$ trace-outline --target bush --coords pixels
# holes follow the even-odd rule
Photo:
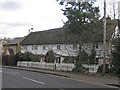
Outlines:
[[[18,61],[31,61],[35,62],[39,61],[39,56],[35,55],[34,55],[31,53],[27,52],[23,54],[21,53],[16,54],[17,60]]]
[[[74,67],[73,71],[78,72],[86,72],[87,69],[86,68],[82,66],[82,62],[80,61],[75,64],[75,69]]]
[[[72,57],[65,57],[64,61],[62,62],[67,63],[74,63],[74,58]]]
[[[110,73],[110,69],[108,64],[106,64],[105,67],[105,73]],[[103,63],[100,67],[99,65],[98,71],[96,72],[101,73],[103,72]]]
[[[115,50],[112,51],[112,68],[114,72],[114,74],[118,76],[119,78],[120,76],[120,38],[116,38],[118,39],[115,41],[117,41],[114,45]]]

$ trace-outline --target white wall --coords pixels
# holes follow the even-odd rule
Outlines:
[[[46,55],[47,52],[51,50],[55,51],[53,52],[55,53],[62,56],[77,56],[79,52],[79,45],[77,45],[77,49],[73,49],[73,45],[71,44],[52,44],[54,45],[50,44],[52,45],[38,45],[38,50],[32,50],[32,45],[27,45],[27,50],[23,49],[25,50],[21,49],[22,54],[23,53],[28,52],[35,54],[42,55]],[[94,48],[96,49],[96,58],[102,58],[103,56],[103,43],[98,43],[98,48]],[[91,54],[92,44],[90,43],[86,44],[83,44],[82,49],[83,50],[89,55]],[[107,43],[107,48],[106,46],[107,53],[106,51],[107,55],[106,58],[110,58],[109,57],[111,53],[111,47],[110,49],[111,45],[110,43]],[[60,45],[61,49],[59,49],[61,50],[57,49],[57,45]],[[43,49],[43,46],[46,46],[46,49]],[[22,45],[21,48],[23,47]]]
[[[22,49],[23,48],[23,44],[21,47],[21,52],[23,53],[28,52],[34,53],[32,54],[37,54],[46,55],[47,52],[51,50],[55,51],[53,52],[59,55],[66,56],[77,56],[78,54],[78,50],[79,46],[77,44],[77,49],[73,49],[73,45],[67,44],[55,44],[51,45],[38,45],[38,50],[34,50],[36,49],[32,50],[32,45],[27,45],[27,51],[26,49]],[[59,49],[61,50],[57,49],[57,45],[60,45],[61,48]],[[43,49],[43,46],[46,46],[46,49]]]

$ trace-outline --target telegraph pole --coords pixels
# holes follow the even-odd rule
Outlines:
[[[105,75],[105,69],[106,57],[106,0],[104,0],[104,31],[103,44],[103,52],[104,50],[103,57],[103,75]]]

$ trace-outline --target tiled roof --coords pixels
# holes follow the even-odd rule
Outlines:
[[[8,45],[16,45],[20,43],[24,38],[25,37],[18,37],[20,38],[15,38],[9,41],[10,42],[6,44]]]

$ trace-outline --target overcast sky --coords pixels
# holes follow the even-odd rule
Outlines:
[[[7,37],[13,38],[14,37],[22,37],[28,35],[28,28],[29,30],[32,26],[34,29],[34,31],[40,31],[54,28],[58,28],[63,26],[63,22],[61,21],[65,21],[68,19],[62,14],[63,12],[61,11],[61,7],[56,0],[0,0],[0,38]],[[100,11],[101,17],[103,14],[103,0],[97,0],[96,5],[96,6],[100,6]],[[112,4],[108,4],[111,3],[112,1],[113,0],[109,0],[109,1],[107,5],[107,9],[109,12],[107,11],[107,14],[110,14],[110,11],[112,11]],[[115,0],[117,1],[119,0]],[[116,6],[117,8],[117,5]]]

